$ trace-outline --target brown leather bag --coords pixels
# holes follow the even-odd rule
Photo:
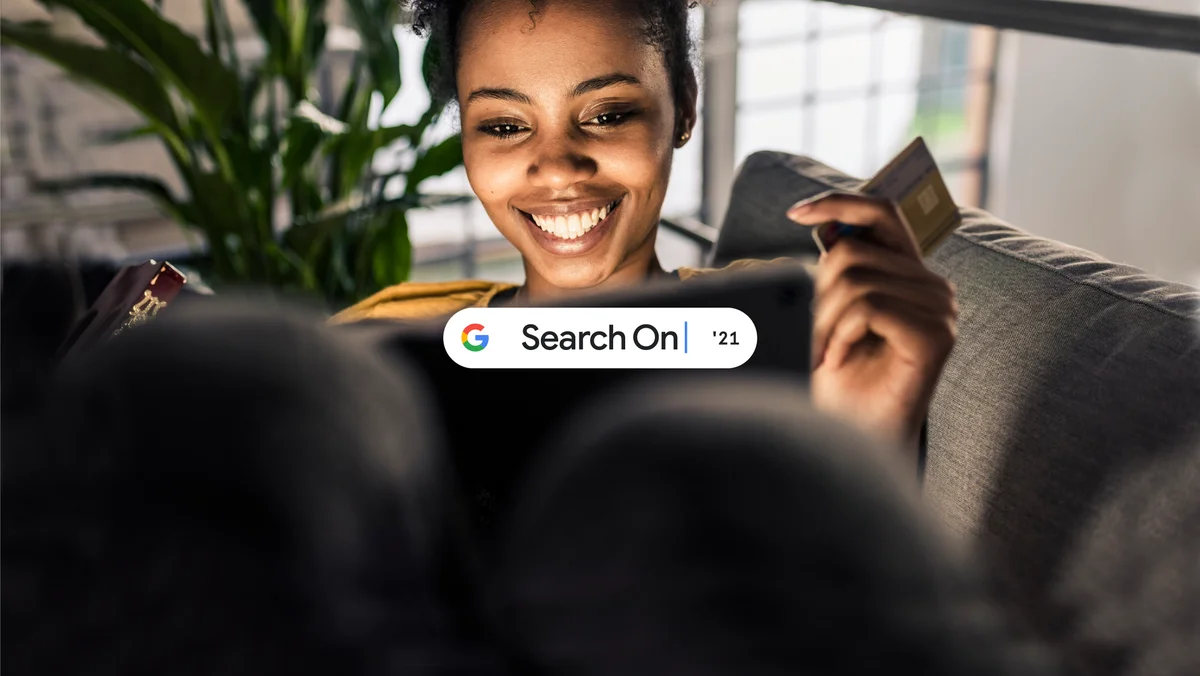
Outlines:
[[[76,324],[57,353],[60,359],[97,345],[155,316],[176,298],[187,282],[186,276],[169,263],[150,260],[142,264],[122,267],[92,306]]]

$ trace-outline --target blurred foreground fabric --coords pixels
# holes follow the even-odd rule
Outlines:
[[[1095,668],[1077,673],[1181,674],[1196,654],[1177,629],[1194,625],[1195,585],[1182,575],[1195,560],[1186,525],[1195,522],[1194,465],[1154,470],[1128,492],[1114,492],[1099,518],[1120,540],[1080,542],[1061,595],[1047,602],[1075,612],[1074,632],[1052,647],[1030,643],[991,593],[985,562],[948,534],[908,474],[880,457],[891,451],[810,410],[804,390],[778,381],[685,378],[673,384],[630,382],[627,389],[582,405],[530,469],[495,566],[481,564],[443,444],[440,418],[410,364],[363,348],[316,316],[266,303],[218,300],[193,305],[129,332],[107,347],[67,363],[25,394],[26,407],[5,410],[0,525],[3,661],[9,674],[724,674],[1057,674],[1057,652]],[[522,439],[494,439],[497,453]]]
[[[398,362],[354,349],[314,317],[261,304],[221,302],[164,314],[95,352],[63,365],[48,383],[24,393],[34,401],[21,416],[6,414],[2,498],[4,668],[11,674],[314,674],[433,673],[431,664],[472,666],[473,656],[455,636],[468,630],[450,601],[467,586],[466,571],[457,571],[445,472],[438,465],[436,434],[416,383]]]

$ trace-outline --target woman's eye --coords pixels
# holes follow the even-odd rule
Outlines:
[[[505,138],[513,136],[523,131],[525,129],[519,125],[511,123],[496,123],[483,125],[479,128],[483,133],[500,138]]]
[[[635,113],[631,111],[623,111],[619,112],[611,112],[603,113],[589,120],[589,123],[599,126],[616,126],[627,122]]]

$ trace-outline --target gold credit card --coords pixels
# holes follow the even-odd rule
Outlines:
[[[961,216],[929,150],[923,139],[918,137],[864,185],[859,193],[896,202],[903,221],[913,234],[923,255],[928,257],[961,223]],[[824,253],[842,236],[852,236],[861,229],[838,223],[831,223],[814,228],[813,238]],[[832,193],[845,191],[831,190],[803,201],[812,202]]]

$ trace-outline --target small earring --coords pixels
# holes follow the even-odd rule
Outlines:
[[[690,138],[690,132],[685,131],[679,135],[679,141],[680,145],[685,144]]]

